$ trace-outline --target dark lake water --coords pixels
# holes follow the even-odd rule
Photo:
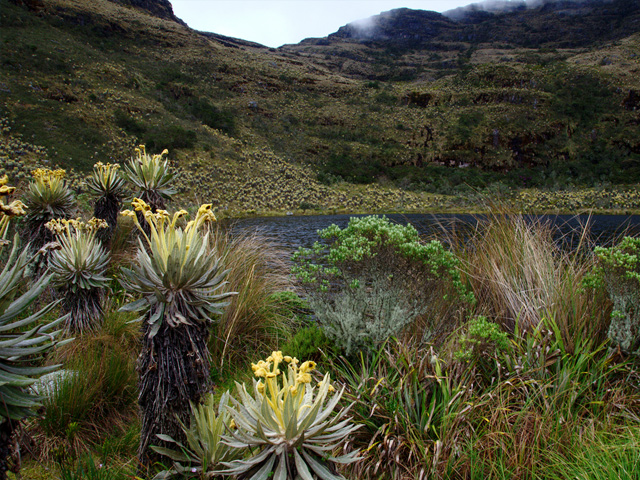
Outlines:
[[[301,216],[263,217],[238,220],[231,225],[231,232],[257,231],[288,250],[293,251],[302,246],[309,247],[319,239],[317,231],[334,224],[344,229],[352,217],[361,217],[366,215],[321,215],[317,216]],[[582,231],[581,226],[588,224],[591,239],[598,245],[610,245],[614,240],[624,233],[635,236],[640,235],[640,216],[610,215],[576,215],[543,215],[537,216],[531,215],[525,217],[532,221],[536,220],[552,224],[557,230],[557,238],[568,247],[578,241],[576,231]],[[445,232],[473,230],[479,221],[483,219],[483,215],[449,214],[390,214],[385,216],[394,222],[404,224],[411,223],[422,236],[429,236],[446,237]]]

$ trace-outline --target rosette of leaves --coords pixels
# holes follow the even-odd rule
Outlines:
[[[223,462],[231,462],[243,454],[242,450],[233,448],[222,442],[222,437],[226,430],[233,426],[231,416],[227,408],[229,401],[229,392],[224,392],[216,409],[213,395],[208,395],[204,402],[199,405],[190,404],[192,413],[190,427],[181,425],[186,438],[185,444],[177,441],[167,435],[158,434],[159,438],[167,443],[175,445],[178,449],[153,446],[150,447],[155,451],[173,460],[173,467],[157,474],[154,480],[166,479],[178,474],[181,478],[202,477],[220,467]]]
[[[283,357],[282,352],[274,352],[265,360],[252,365],[254,374],[262,380],[253,382],[253,393],[248,392],[245,385],[236,383],[239,400],[231,398],[231,405],[228,409],[238,428],[223,440],[233,447],[258,451],[252,457],[224,463],[227,469],[217,472],[224,475],[233,475],[252,480],[283,480],[299,478],[303,480],[345,480],[342,476],[335,473],[335,464],[348,464],[358,460],[357,451],[338,457],[333,454],[357,428],[347,416],[350,406],[334,412],[344,392],[334,393],[328,372],[315,388],[311,386],[311,372],[316,368],[316,363],[308,361],[299,366],[296,358]],[[279,367],[282,362],[287,362],[287,369],[281,372]]]
[[[175,175],[170,171],[169,161],[163,157],[169,152],[165,149],[160,155],[151,155],[147,154],[144,145],[140,145],[135,151],[135,156],[124,166],[123,174],[127,181],[131,183],[134,195],[144,201],[151,207],[151,211],[154,212],[158,209],[165,209],[165,200],[167,200],[176,193],[176,189],[171,185]],[[139,217],[139,223],[143,226],[143,220]]]
[[[226,300],[234,292],[221,292],[227,275],[209,244],[209,234],[202,231],[207,222],[215,220],[210,204],[201,206],[195,218],[182,227],[177,222],[188,213],[182,209],[171,217],[164,209],[153,213],[150,206],[140,199],[135,199],[133,205],[136,211],[142,214],[150,229],[149,234],[144,233],[134,212],[127,210],[122,213],[133,218],[141,233],[136,263],[131,269],[123,267],[121,282],[128,291],[140,297],[136,302],[123,306],[122,311],[140,311],[143,324],[142,352],[138,359],[139,387],[139,402],[142,412],[142,430],[138,454],[140,461],[146,464],[152,460],[149,445],[155,442],[157,434],[167,435],[180,442],[186,441],[180,422],[186,424],[189,418],[189,402],[199,403],[202,395],[212,390],[209,373],[210,359],[207,344],[209,325],[227,304]]]
[[[59,247],[52,252],[49,258],[49,268],[53,275],[52,283],[62,295],[62,310],[69,315],[66,325],[67,332],[80,333],[98,330],[102,323],[103,315],[102,303],[104,292],[108,287],[109,278],[104,275],[109,262],[109,255],[96,237],[98,229],[107,228],[106,221],[94,218],[87,223],[76,220],[52,220],[46,225],[55,235]]]
[[[108,228],[100,230],[96,235],[107,247],[117,224],[117,220],[125,190],[125,180],[120,176],[119,171],[120,166],[117,164],[103,164],[99,162],[94,165],[94,169],[91,176],[87,180],[87,186],[89,190],[98,197],[95,203],[94,210],[94,217],[106,221]]]
[[[29,185],[24,197],[28,210],[26,217],[26,225],[27,235],[32,251],[36,251],[53,240],[53,234],[44,226],[54,218],[63,219],[70,218],[75,208],[75,200],[73,194],[64,179],[66,171],[59,169],[54,171],[47,169],[37,169],[32,172],[33,180]]]
[[[30,307],[47,286],[50,279],[49,275],[42,276],[27,289],[24,288],[23,273],[30,261],[30,256],[26,249],[19,253],[18,238],[15,235],[12,249],[0,271],[0,478],[6,478],[13,434],[20,420],[35,413],[35,409],[40,406],[40,397],[36,396],[29,388],[39,376],[56,370],[59,365],[40,367],[35,362],[58,343],[57,338],[62,331],[58,328],[65,318],[49,321],[42,319],[55,308],[55,303],[50,304],[37,311],[30,311]],[[7,226],[11,217],[21,214],[24,208],[20,202],[4,203],[3,197],[12,192],[12,187],[6,187],[6,176],[0,180],[0,252],[9,243],[6,239]]]

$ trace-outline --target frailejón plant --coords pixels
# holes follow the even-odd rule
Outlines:
[[[94,169],[91,176],[87,180],[87,186],[89,190],[98,197],[95,203],[94,210],[94,217],[106,221],[108,228],[98,231],[97,236],[105,246],[109,245],[112,234],[116,227],[119,212],[125,192],[125,180],[120,176],[119,171],[120,166],[117,164],[105,164],[99,162],[94,165]]]
[[[221,467],[223,462],[229,462],[238,458],[244,452],[222,442],[222,437],[226,430],[234,426],[231,416],[227,408],[229,401],[229,395],[227,391],[221,397],[217,408],[215,407],[213,395],[208,395],[205,401],[199,405],[190,404],[192,413],[190,427],[181,425],[186,437],[185,445],[166,435],[159,434],[158,437],[168,443],[175,445],[178,449],[153,446],[151,448],[158,453],[170,458],[174,463],[172,468],[159,473],[153,480],[160,480],[177,475],[181,478],[195,477],[200,478],[210,476],[212,472]]]
[[[62,219],[70,218],[75,207],[75,200],[73,194],[64,180],[65,171],[61,169],[54,170],[44,169],[37,169],[32,172],[33,180],[29,185],[24,197],[28,210],[26,217],[27,238],[32,251],[36,251],[53,239],[52,233],[45,227],[46,223],[55,218]]]
[[[182,227],[178,223],[188,213],[182,209],[171,216],[164,209],[153,213],[150,206],[141,199],[133,199],[134,209],[142,215],[149,227],[149,235],[143,231],[134,212],[127,210],[121,213],[132,218],[141,232],[136,264],[131,268],[123,268],[121,282],[128,291],[140,297],[137,301],[124,306],[123,311],[140,311],[143,324],[142,352],[138,359],[139,387],[139,402],[142,412],[142,429],[138,457],[144,464],[150,461],[149,445],[156,442],[156,434],[167,435],[180,442],[186,440],[180,422],[186,424],[190,418],[189,402],[199,403],[201,397],[212,389],[209,375],[210,357],[207,347],[209,325],[227,304],[226,300],[233,292],[221,292],[226,274],[210,245],[208,233],[201,232],[204,226],[215,219],[210,205],[201,206],[195,218]]]
[[[80,333],[90,331],[95,331],[101,326],[103,315],[102,302],[105,290],[108,286],[109,279],[104,275],[109,261],[109,255],[95,236],[100,229],[109,228],[104,220],[93,218],[87,223],[78,220],[52,220],[45,225],[54,233],[59,247],[52,252],[49,258],[49,268],[53,275],[52,284],[62,293],[62,308],[65,313],[70,313],[66,325],[67,332]]]
[[[135,151],[135,156],[124,166],[123,173],[125,179],[131,183],[135,196],[143,200],[150,205],[152,212],[165,207],[165,200],[168,200],[176,191],[171,184],[175,175],[170,170],[169,161],[163,157],[169,152],[165,149],[160,155],[151,155],[147,154],[144,145],[140,145]]]
[[[345,478],[335,473],[334,464],[345,464],[357,461],[357,451],[338,457],[333,454],[357,428],[347,416],[350,406],[333,413],[345,389],[335,394],[327,372],[315,388],[312,384],[312,372],[316,366],[315,362],[307,361],[298,366],[298,359],[286,356],[279,352],[274,352],[266,360],[251,365],[258,382],[254,378],[252,393],[248,391],[244,384],[236,384],[239,401],[231,397],[231,405],[228,409],[237,426],[225,439],[226,444],[238,448],[251,449],[256,453],[249,458],[224,463],[228,468],[219,472],[224,475],[233,475],[253,480],[280,480],[295,479],[310,480],[317,478],[324,480],[336,480]],[[286,363],[286,370],[278,368]]]

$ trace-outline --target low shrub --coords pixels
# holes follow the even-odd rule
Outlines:
[[[384,217],[352,218],[344,231],[334,225],[318,233],[326,244],[317,243],[310,249],[301,248],[294,255],[294,272],[308,296],[308,300],[327,336],[349,356],[369,347],[376,348],[388,338],[418,324],[417,319],[422,318],[421,332],[414,330],[410,332],[425,337],[441,332],[445,321],[451,321],[455,312],[449,311],[442,315],[433,315],[445,298],[454,311],[459,307],[451,300],[456,297],[460,305],[473,303],[473,296],[463,284],[457,258],[438,241],[422,242],[413,226],[392,224]]]
[[[640,238],[624,237],[619,244],[610,248],[596,247],[595,252],[600,262],[599,274],[602,278],[613,303],[613,311],[611,315],[611,321],[608,332],[608,336],[614,346],[619,347],[623,352],[640,354]]]
[[[282,347],[282,351],[291,357],[302,358],[306,358],[315,361],[319,361],[323,355],[331,355],[335,353],[332,341],[325,335],[324,331],[321,327],[314,323],[306,327],[299,329],[292,338],[285,343]]]

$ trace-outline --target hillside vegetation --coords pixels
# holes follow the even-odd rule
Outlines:
[[[173,166],[180,174],[180,194],[187,202],[212,201],[219,210],[261,212],[321,208],[361,211],[469,208],[478,192],[515,196],[518,189],[562,190],[588,187],[597,189],[571,208],[603,208],[625,210],[636,208],[635,200],[605,205],[594,200],[602,189],[618,184],[622,190],[640,179],[640,40],[637,5],[623,0],[594,6],[562,42],[556,38],[567,17],[545,8],[453,20],[437,14],[443,33],[410,45],[387,40],[355,39],[339,32],[326,39],[307,40],[298,45],[271,49],[249,42],[195,31],[166,15],[163,19],[142,8],[150,2],[47,0],[31,2],[0,0],[2,39],[0,99],[2,169],[18,182],[33,165],[52,163],[84,173],[97,161],[123,161],[129,158],[135,145],[143,143],[153,153],[168,148]],[[406,20],[416,16],[415,11],[403,10],[396,13]],[[478,33],[472,39],[456,34],[470,28]],[[497,28],[505,34],[498,39],[487,33]],[[527,42],[518,29],[530,30]],[[554,202],[537,209],[556,209]],[[584,28],[594,33],[584,41]],[[545,42],[544,31],[554,32]]]

